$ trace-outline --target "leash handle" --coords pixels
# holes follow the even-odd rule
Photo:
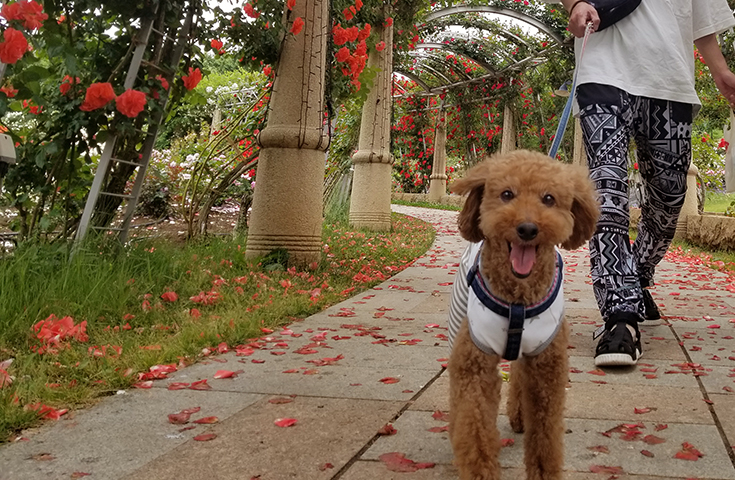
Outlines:
[[[566,103],[558,126],[548,155],[552,158],[556,158],[557,153],[559,148],[570,117],[575,96],[577,83],[578,69],[575,67],[575,71],[569,97]],[[586,27],[582,48],[580,54],[579,63],[581,64],[588,39],[592,31],[593,26],[592,22],[589,22]]]

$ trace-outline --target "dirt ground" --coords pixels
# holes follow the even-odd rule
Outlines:
[[[130,238],[155,237],[162,237],[174,241],[186,241],[187,225],[181,215],[177,214],[168,219],[160,221],[154,218],[144,217],[135,217],[132,224],[139,226],[131,228]],[[208,233],[218,235],[233,233],[239,212],[239,206],[235,203],[227,203],[218,207],[213,207],[209,220]],[[14,209],[0,207],[0,236],[7,234],[13,237],[14,233],[9,227],[10,223],[15,215]]]

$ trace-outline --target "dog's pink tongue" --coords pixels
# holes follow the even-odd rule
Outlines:
[[[510,254],[510,259],[513,271],[519,275],[529,275],[535,263],[535,258],[536,250],[535,246],[520,245],[512,244]]]

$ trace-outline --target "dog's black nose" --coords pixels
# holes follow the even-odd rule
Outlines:
[[[521,240],[528,241],[533,240],[537,236],[538,232],[538,226],[534,223],[529,222],[525,222],[517,225],[517,233]]]

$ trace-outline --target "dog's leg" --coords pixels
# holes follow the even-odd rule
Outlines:
[[[523,411],[525,432],[524,439],[525,462],[528,480],[560,480],[562,476],[564,446],[564,409],[565,391],[568,381],[568,356],[567,351],[569,328],[565,320],[560,332],[549,347],[536,357],[525,357],[521,360],[523,384],[521,388],[522,404],[534,406]]]
[[[449,363],[450,383],[450,436],[457,466],[462,480],[500,480],[500,465],[498,459],[500,447],[500,438],[496,423],[499,407],[501,380],[497,372],[498,356],[485,354],[476,347],[470,337],[466,319],[455,340]]]
[[[510,376],[510,388],[506,411],[509,418],[510,425],[514,432],[521,433],[524,431],[523,418],[523,408],[521,388],[523,384],[523,369],[519,362],[513,362],[511,367]]]

